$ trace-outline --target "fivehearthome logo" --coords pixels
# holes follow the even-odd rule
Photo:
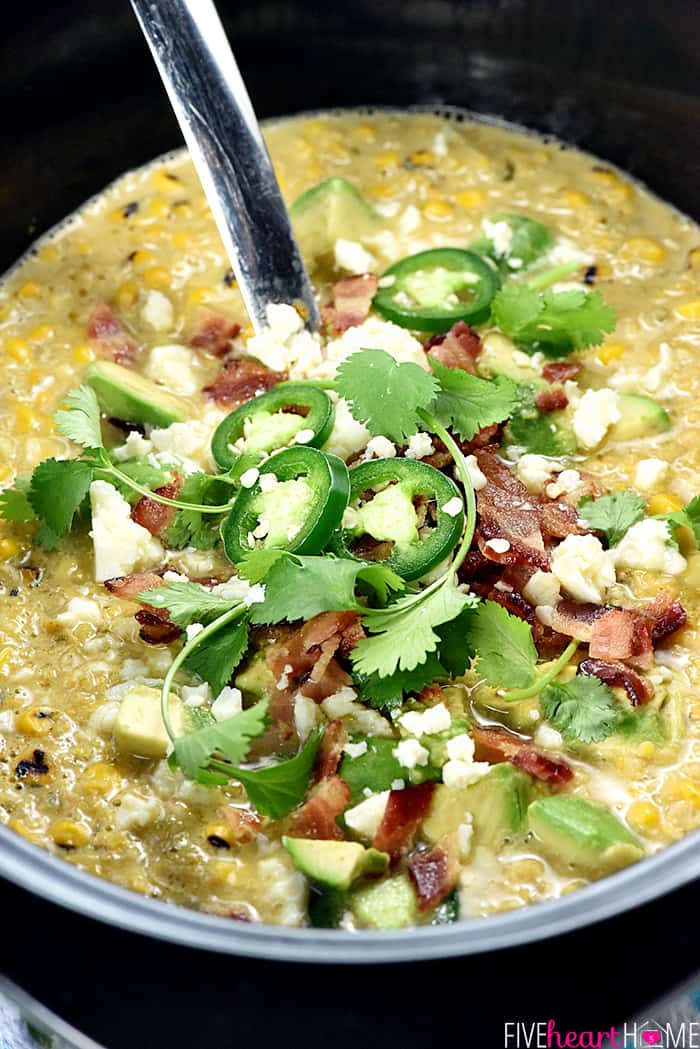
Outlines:
[[[590,1029],[566,1030],[560,1029],[554,1019],[530,1023],[518,1022],[505,1022],[503,1049],[700,1049],[700,1020],[685,1021],[675,1024],[658,1022],[650,1018],[642,1022],[631,1022],[596,1031]]]

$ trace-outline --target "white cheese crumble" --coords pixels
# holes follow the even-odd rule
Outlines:
[[[290,379],[304,378],[317,372],[323,358],[319,336],[304,330],[302,318],[292,306],[281,303],[268,305],[266,311],[268,325],[266,329],[248,340],[246,347],[248,353],[262,361],[266,366],[276,371],[289,371]]]
[[[398,722],[407,732],[416,737],[435,734],[448,730],[452,723],[449,711],[444,703],[438,703],[422,712],[414,711],[408,712],[399,717]]]
[[[368,745],[366,741],[360,741],[362,742],[354,743],[350,742],[346,743],[343,749],[344,753],[347,753],[350,758],[353,759],[360,757],[366,753],[368,749]]]
[[[195,472],[200,469],[207,470],[212,466],[211,445],[213,426],[206,420],[190,420],[185,423],[173,423],[169,427],[153,429],[150,434],[150,441],[160,464],[169,463],[181,467],[184,473]]]
[[[643,491],[651,491],[666,479],[669,469],[669,464],[665,461],[659,458],[651,457],[652,458],[642,459],[636,464],[634,485]]]
[[[485,545],[495,553],[499,554],[503,554],[510,550],[510,543],[507,539],[497,537],[493,539],[488,540]]]
[[[318,704],[310,698],[299,693],[295,696],[294,703],[294,722],[296,731],[299,738],[302,743],[306,740],[318,722],[319,716]]]
[[[163,815],[163,807],[156,797],[147,797],[136,791],[127,791],[119,797],[119,805],[116,809],[115,816],[115,826],[117,830],[138,831],[161,819]]]
[[[180,692],[183,702],[186,707],[197,708],[201,707],[211,699],[211,689],[207,682],[194,686],[182,686]]]
[[[538,727],[535,733],[534,740],[537,745],[545,749],[554,750],[562,749],[563,743],[563,737],[558,731],[546,723],[542,723]]]
[[[484,218],[482,221],[482,228],[486,237],[491,241],[496,258],[502,258],[510,253],[513,237],[513,231],[509,223],[504,220],[494,222]]]
[[[531,576],[523,588],[523,596],[532,604],[536,606],[544,605],[553,606],[558,602],[560,595],[560,584],[558,578],[551,572],[545,572],[538,569]]]
[[[410,770],[418,766],[422,767],[427,765],[430,756],[429,752],[425,747],[421,745],[417,739],[409,738],[401,740],[392,752],[397,759],[400,765]]]
[[[516,465],[516,472],[518,477],[523,483],[531,494],[541,494],[555,472],[562,469],[564,465],[561,460],[532,453],[526,453],[520,457]]]
[[[242,711],[242,692],[237,688],[229,686],[225,686],[214,701],[211,707],[211,712],[216,721],[219,722],[234,717]]]
[[[572,419],[572,427],[579,446],[587,450],[593,449],[602,441],[610,427],[620,419],[619,400],[619,394],[614,390],[606,388],[598,390],[586,390],[575,408]]]
[[[382,822],[390,796],[390,790],[371,795],[361,802],[345,811],[344,818],[346,825],[354,834],[370,842],[374,838]]]
[[[315,436],[313,429],[307,428],[303,428],[297,432],[294,438],[295,443],[302,445],[308,444]]]
[[[249,489],[254,486],[260,477],[260,473],[258,469],[254,467],[252,467],[242,473],[240,477],[240,483],[243,488]]]
[[[385,437],[380,435],[371,438],[366,447],[364,455],[364,459],[379,458],[391,458],[396,457],[397,452],[396,447],[392,442]]]
[[[346,460],[366,447],[370,439],[370,433],[363,425],[354,419],[346,401],[342,398],[337,401],[335,417],[332,433],[324,446],[324,451],[328,452]]]
[[[361,274],[373,271],[376,267],[376,259],[358,242],[340,238],[335,242],[334,249],[335,264],[337,268],[355,274]]]
[[[442,512],[451,517],[456,517],[463,511],[463,502],[460,496],[454,496],[446,503],[441,507]]]
[[[460,759],[449,759],[442,768],[442,774],[443,782],[448,789],[461,789],[476,782],[489,772],[491,766],[486,762],[465,761]]]
[[[487,483],[487,479],[479,467],[475,454],[470,454],[465,457],[465,462],[470,480],[476,493],[486,487]],[[459,476],[455,467],[455,476]]]
[[[212,587],[212,592],[219,594],[228,600],[242,600],[247,607],[263,601],[265,596],[265,584],[251,584],[241,576],[234,576],[230,580]]]
[[[546,485],[545,493],[551,499],[556,499],[565,494],[569,494],[576,491],[582,485],[582,477],[578,470],[572,469],[567,469],[560,472],[554,481]]]
[[[158,290],[150,290],[147,295],[146,301],[141,311],[141,319],[151,327],[158,331],[167,331],[173,327],[174,313],[172,304],[168,297]]]
[[[167,344],[154,347],[150,352],[145,367],[145,373],[148,377],[177,395],[188,396],[198,391],[202,385],[198,370],[198,361],[194,352],[185,346],[177,344]]]
[[[668,381],[672,363],[672,349],[667,343],[661,343],[659,350],[659,357],[656,365],[646,371],[617,371],[609,379],[610,385],[623,392],[653,394],[663,399],[675,396],[676,388]]]
[[[599,540],[594,535],[569,535],[552,551],[551,560],[552,573],[569,596],[580,602],[602,603],[605,593],[615,582],[615,567],[610,553],[604,550]]]
[[[146,456],[153,451],[153,445],[151,441],[143,436],[137,431],[131,431],[127,436],[124,444],[118,446],[113,449],[112,454],[115,460],[119,461],[123,461],[134,458],[140,458]]]
[[[434,446],[429,434],[423,432],[412,435],[409,439],[408,446],[405,452],[405,457],[411,459],[419,460],[429,456],[435,451]]]
[[[453,737],[447,741],[446,748],[448,759],[469,762],[473,761],[475,749],[475,745],[473,739],[466,733],[462,733]]]
[[[388,738],[394,736],[390,723],[375,711],[367,708],[357,701],[356,692],[346,685],[333,695],[322,701],[321,706],[323,711],[330,720],[345,719],[346,726],[351,734],[355,733]]]
[[[402,327],[374,316],[371,316],[361,324],[349,328],[338,338],[330,341],[326,347],[326,358],[329,375],[334,376],[336,366],[353,353],[366,347],[381,348],[399,362],[414,362],[425,370],[429,370],[427,359],[421,343]]]
[[[160,542],[146,529],[131,519],[131,507],[125,498],[108,482],[99,480],[91,482],[90,497],[92,515],[92,529],[90,533],[93,540],[95,568],[95,579],[100,582],[119,576],[127,575],[138,569],[160,563],[164,555],[164,550]]]
[[[204,629],[204,624],[196,622],[188,625],[185,629],[186,639],[188,643],[199,635]]]
[[[99,625],[102,619],[102,615],[100,607],[96,601],[79,597],[72,597],[69,602],[65,611],[56,616],[57,622],[67,626],[76,626],[84,623],[92,625]]]
[[[471,852],[474,830],[472,822],[473,818],[471,813],[465,813],[464,822],[457,827],[457,846],[459,857],[462,862],[466,862],[469,858]]]
[[[647,518],[635,524],[629,529],[620,542],[612,551],[616,567],[623,568],[663,572],[669,575],[677,575],[683,572],[687,565],[686,560],[672,544],[667,524],[662,520]]]

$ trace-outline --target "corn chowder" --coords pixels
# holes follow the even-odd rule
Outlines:
[[[323,333],[308,332],[293,304],[270,304],[268,330],[254,334],[190,161],[182,152],[123,177],[26,256],[0,287],[0,346],[6,375],[0,406],[0,586],[0,820],[13,831],[81,868],[153,897],[245,921],[358,929],[456,921],[556,897],[659,850],[700,825],[700,750],[696,685],[700,515],[698,371],[700,240],[696,226],[601,161],[510,130],[427,114],[345,113],[290,120],[267,128],[267,141],[322,308]]]

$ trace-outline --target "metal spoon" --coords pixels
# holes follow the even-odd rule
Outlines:
[[[196,168],[236,277],[251,321],[258,332],[267,327],[266,305],[281,302],[299,305],[310,330],[321,326],[313,292],[252,106],[212,0],[130,0],[149,45]]]

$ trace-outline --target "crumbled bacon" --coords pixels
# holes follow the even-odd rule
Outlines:
[[[650,623],[652,641],[654,645],[664,640],[677,630],[684,626],[687,620],[687,616],[684,608],[671,594],[662,593],[641,610],[643,614]]]
[[[336,819],[350,803],[351,793],[348,784],[338,776],[331,776],[321,781],[313,790],[312,794],[300,809],[293,813],[290,819],[290,834],[300,837],[329,840],[341,840],[343,836]]]
[[[346,730],[341,720],[334,720],[327,724],[316,761],[314,773],[314,781],[319,782],[334,775],[337,771],[342,757],[344,746],[348,739]]]
[[[319,702],[338,691],[342,686],[351,684],[351,677],[338,663],[336,655],[347,654],[358,635],[358,615],[352,612],[325,612],[292,631],[268,649],[268,664],[277,678],[286,673],[304,695]],[[291,666],[291,671],[284,671],[287,666]]]
[[[349,328],[363,323],[368,317],[372,301],[377,290],[377,275],[366,273],[342,278],[333,285],[333,302],[321,308],[321,318],[324,325],[334,334],[339,335]]]
[[[492,452],[496,451],[501,440],[504,424],[500,423],[487,426],[478,431],[469,441],[457,440],[463,455],[473,454],[477,449],[487,449]],[[422,461],[440,470],[448,468],[451,473],[454,467],[454,462],[451,454],[440,439],[433,435],[432,440],[434,450],[430,455],[423,457]]]
[[[511,760],[511,763],[537,780],[551,784],[558,784],[571,781],[574,775],[573,771],[567,763],[558,759],[554,759],[542,754],[533,748],[523,746]]]
[[[543,755],[529,744],[529,742],[503,728],[486,728],[475,726],[470,730],[475,743],[475,756],[478,761],[486,761],[491,764],[498,764],[507,761],[520,768],[534,778],[550,783],[569,782],[573,777],[573,771],[566,762]]]
[[[372,843],[375,848],[388,853],[394,859],[398,858],[408,847],[419,826],[428,813],[435,785],[431,781],[419,785],[391,791],[383,818]]]
[[[106,356],[111,356],[118,364],[127,365],[132,364],[139,349],[137,342],[130,336],[110,305],[100,298],[95,304],[88,320],[87,337],[96,344],[101,353]]]
[[[535,399],[535,403],[538,410],[543,413],[550,413],[555,411],[564,410],[568,404],[568,397],[561,386],[553,386],[540,392]]]
[[[477,541],[480,552],[487,559],[502,564],[530,564],[545,570],[549,563],[540,526],[540,513],[525,487],[510,469],[490,451],[477,449],[475,453],[480,468],[487,478],[487,485],[477,493],[477,503],[479,518]],[[506,550],[500,550],[501,542],[491,546],[492,540],[505,540],[508,545]]]
[[[463,321],[457,321],[447,333],[435,335],[424,344],[424,349],[429,356],[450,369],[460,369],[472,374],[476,373],[475,362],[483,348],[480,336]]]
[[[140,625],[139,636],[143,641],[149,644],[168,644],[177,639],[181,634],[181,629],[170,621],[167,610],[148,607],[142,609],[135,614],[135,618]]]
[[[486,596],[489,600],[501,605],[510,613],[526,621],[532,625],[535,623],[535,613],[534,608],[518,591],[507,585],[502,585],[491,588]]]
[[[127,600],[136,600],[138,593],[162,586],[163,582],[162,574],[154,571],[147,571],[121,577],[115,577],[105,581],[104,586],[117,597]]]
[[[600,659],[589,658],[582,661],[579,665],[579,673],[584,675],[597,677],[604,683],[611,686],[624,688],[632,705],[637,706],[647,703],[653,695],[653,686],[630,668],[619,662],[607,662]]]
[[[579,374],[582,369],[582,363],[575,361],[557,361],[555,362],[548,362],[542,369],[542,374],[545,379],[550,382],[557,382],[561,383],[574,378]]]
[[[537,504],[540,515],[540,525],[543,536],[546,540],[553,538],[564,538],[572,534],[583,534],[588,530],[580,524],[578,514],[574,505],[566,502],[541,500]]]
[[[260,831],[263,823],[262,819],[258,814],[236,806],[225,806],[222,810],[222,815],[232,832],[236,844],[244,844],[253,841]]]
[[[145,528],[153,535],[157,537],[161,536],[170,525],[175,517],[176,509],[143,495],[131,510],[131,518],[138,524]],[[163,486],[156,488],[154,492],[166,498],[176,499],[181,487],[182,479],[177,473],[172,482]]]
[[[202,390],[205,395],[224,407],[235,407],[270,389],[287,379],[286,373],[272,371],[254,357],[236,357],[225,362],[211,383]]]
[[[589,653],[591,657],[609,662],[622,661],[643,669],[648,668],[653,664],[653,650],[650,626],[642,613],[638,610],[626,608],[610,608],[594,621],[589,643]]]
[[[408,861],[408,870],[416,891],[419,911],[424,912],[437,906],[455,887],[459,872],[459,865],[453,841],[446,840],[430,850],[416,851]]]
[[[225,356],[231,348],[231,342],[240,334],[241,328],[240,324],[212,311],[205,311],[201,316],[198,327],[190,339],[190,347],[203,350],[218,357]]]
[[[592,638],[594,622],[611,610],[611,606],[600,606],[589,603],[577,603],[568,599],[564,599],[555,606],[552,619],[552,628],[559,633],[586,643]]]

